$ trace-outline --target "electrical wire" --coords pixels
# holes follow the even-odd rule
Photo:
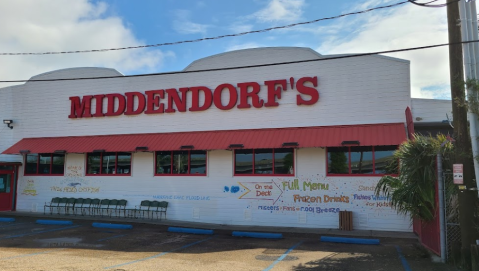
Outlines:
[[[431,5],[429,4],[437,1],[432,1],[425,3],[417,3],[418,0],[408,0],[408,2],[422,7],[437,8],[445,7],[450,4],[461,1],[459,0],[453,1],[442,4],[436,5]]]
[[[209,40],[213,40],[230,37],[234,37],[241,36],[249,34],[258,33],[262,33],[267,32],[273,30],[289,28],[297,26],[315,23],[321,21],[336,19],[343,17],[365,13],[370,12],[376,10],[390,8],[394,7],[399,6],[412,1],[412,0],[405,1],[394,4],[372,8],[360,11],[348,13],[343,14],[335,16],[322,18],[310,21],[295,23],[283,26],[279,26],[263,29],[231,34],[222,35],[213,37],[209,37],[191,40],[186,40],[182,41],[161,43],[157,44],[134,46],[114,48],[100,49],[83,50],[63,51],[39,52],[21,53],[0,53],[0,56],[34,55],[45,55],[66,54],[87,53],[91,53],[113,51],[147,48],[157,47],[199,42]],[[434,0],[428,3],[436,2],[440,0]]]
[[[198,70],[182,71],[158,73],[117,76],[93,77],[66,78],[50,79],[41,79],[19,80],[0,80],[0,83],[10,83],[33,82],[41,82],[64,81],[91,80],[105,79],[126,78],[169,75],[208,72],[218,71],[233,70],[253,68],[262,67],[283,65],[303,63],[311,62],[324,61],[357,57],[377,55],[381,54],[402,52],[435,48],[454,45],[458,45],[479,42],[479,40],[473,40],[471,41],[466,41],[440,44],[416,47],[374,52],[355,54],[335,56],[316,59],[311,59],[285,62],[262,64],[243,66],[229,67],[208,69]]]

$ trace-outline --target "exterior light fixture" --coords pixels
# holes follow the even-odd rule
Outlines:
[[[245,146],[242,144],[230,144],[228,148],[231,149],[239,148],[243,148]]]
[[[26,154],[30,153],[30,150],[20,150],[19,152],[22,154]]]
[[[297,142],[285,142],[281,145],[284,147],[298,147],[299,145],[299,143]]]
[[[179,148],[182,149],[194,149],[194,145],[183,145]]]
[[[137,146],[135,150],[138,151],[148,151],[148,147],[146,146]]]
[[[341,145],[346,146],[356,145],[359,146],[360,144],[360,142],[356,140],[357,141],[342,141]]]
[[[3,120],[3,123],[7,125],[8,128],[13,129],[12,123],[13,125],[13,120]]]

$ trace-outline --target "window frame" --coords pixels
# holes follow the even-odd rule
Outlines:
[[[178,177],[191,176],[207,176],[208,170],[208,151],[206,150],[172,150],[174,151],[155,151],[154,154],[154,176],[174,176]],[[173,153],[176,152],[187,152],[188,158],[188,173],[184,174],[178,173],[172,173],[173,172],[173,165],[174,157]],[[205,173],[191,173],[191,152],[196,152],[199,151],[204,151],[205,153]],[[170,173],[157,173],[157,161],[158,155],[156,154],[161,152],[167,153],[169,152],[171,161],[170,162]]]
[[[255,149],[235,149],[233,152],[233,176],[245,177],[250,176],[256,176],[254,177],[262,176],[266,177],[275,176],[285,176],[294,177],[296,172],[296,153],[295,148],[268,148],[264,149],[259,148]],[[292,150],[293,158],[293,172],[290,174],[276,174],[274,173],[275,169],[275,150]],[[273,161],[272,165],[273,173],[271,174],[258,174],[253,172],[255,172],[255,150],[272,150],[272,161]],[[249,150],[253,151],[252,152],[252,172],[254,173],[243,174],[237,174],[236,171],[236,151],[247,151]]]
[[[65,176],[66,155],[67,154],[51,153],[34,153],[30,154],[30,153],[24,156],[24,176]],[[50,168],[49,172],[51,173],[45,174],[39,173],[40,165],[40,157],[43,156],[47,156],[49,155],[50,157]],[[56,156],[63,156],[63,173],[55,174],[52,173],[53,169],[53,157]],[[28,155],[37,155],[36,169],[36,173],[27,173],[27,169]]]
[[[97,152],[99,153],[94,152],[89,152],[91,153],[86,153],[85,166],[86,171],[85,172],[85,176],[131,176],[133,161],[133,156],[131,152]],[[93,154],[97,155],[99,154],[100,156],[100,162],[99,166],[100,172],[102,171],[103,163],[103,155],[108,154],[106,155],[110,155],[114,154],[115,156],[115,164],[114,173],[110,174],[101,173],[97,174],[88,173],[90,167],[88,159],[90,155],[94,155]],[[116,173],[118,168],[118,158],[119,154],[129,154],[130,156],[130,168],[129,173],[125,174],[120,174]]]
[[[400,147],[397,145],[378,146],[380,145],[376,146],[351,146],[331,147],[327,147],[326,150],[325,154],[326,158],[326,176],[331,177],[352,176],[356,177],[365,176],[365,177],[370,176],[383,176],[387,175],[392,176],[398,176],[399,174],[399,170],[398,172],[394,174],[386,173],[375,173],[376,171],[376,161],[375,154],[376,150],[375,149],[376,147],[395,146],[396,150]],[[372,163],[373,173],[364,174],[360,173],[352,173],[351,160],[351,148],[355,148],[353,147],[371,147],[372,157]],[[348,174],[342,173],[329,173],[329,148],[348,148]]]

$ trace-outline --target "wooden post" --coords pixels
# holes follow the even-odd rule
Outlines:
[[[473,161],[470,138],[468,130],[467,112],[465,93],[463,57],[462,44],[449,45],[450,80],[453,115],[454,137],[456,141],[454,145],[455,147],[455,159],[454,163],[463,164],[463,169],[464,185],[468,188],[472,188],[474,184],[473,178],[474,174]],[[474,202],[476,194],[470,189],[460,190],[458,197],[459,207],[459,219],[461,231],[461,255],[465,265],[470,268],[471,263],[470,254],[471,244],[475,243],[473,222],[474,214]],[[447,0],[448,33],[449,43],[458,43],[462,42],[461,33],[461,25],[459,11],[459,3],[455,0]]]

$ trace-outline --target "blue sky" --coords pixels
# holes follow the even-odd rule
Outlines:
[[[402,2],[398,0],[231,0],[143,0],[139,1],[125,0],[0,0],[0,52],[37,52],[113,48],[189,40],[261,29],[301,22]],[[0,56],[2,63],[0,70],[1,80],[27,79],[37,74],[63,68],[83,66],[94,66],[114,68],[125,74],[151,73],[182,70],[194,60],[216,54],[238,49],[273,46],[292,46],[309,47],[323,54],[362,53],[436,44],[447,42],[446,8],[425,8],[407,3],[396,7],[352,16],[284,29],[223,39],[144,49],[126,50],[113,52],[67,55],[21,56]],[[447,48],[393,54],[391,56],[411,60],[411,92],[413,97],[424,98],[449,98],[448,63]]]

